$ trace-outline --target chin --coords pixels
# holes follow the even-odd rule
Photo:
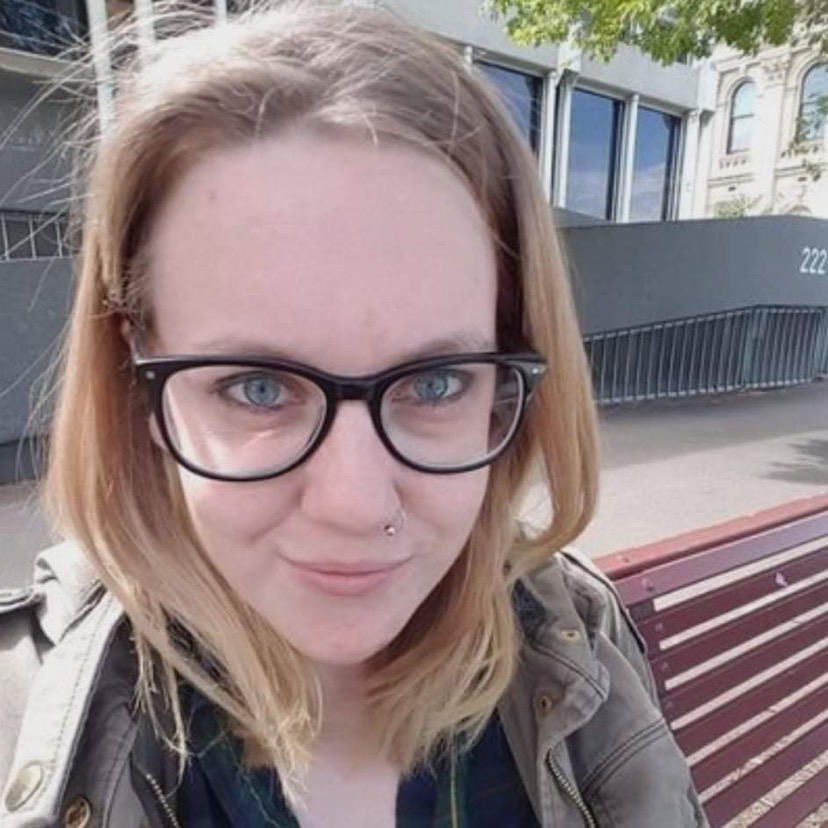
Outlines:
[[[341,629],[329,635],[320,634],[314,640],[294,639],[290,643],[312,663],[332,667],[353,667],[365,664],[386,648],[394,639],[399,631],[395,630],[392,635],[377,632],[371,633],[353,630],[349,632]]]

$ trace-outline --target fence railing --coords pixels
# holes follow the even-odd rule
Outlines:
[[[0,210],[0,262],[25,259],[51,258],[71,256],[73,250],[71,235],[68,229],[66,216],[45,212],[36,212]]]
[[[828,307],[793,307],[764,306],[728,311],[590,335],[584,339],[598,402],[605,404],[718,393],[746,389],[769,388],[806,383],[828,374]]]

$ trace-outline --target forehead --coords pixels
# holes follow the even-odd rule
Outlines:
[[[448,165],[420,151],[400,146],[379,146],[349,137],[332,137],[299,129],[246,146],[217,152],[201,160],[183,178],[159,210],[150,235],[148,296],[160,348],[171,353],[270,351],[338,372],[372,371],[409,357],[430,341],[456,340],[484,348],[495,346],[496,263],[491,234],[470,191]]]

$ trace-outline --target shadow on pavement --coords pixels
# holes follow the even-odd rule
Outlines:
[[[789,447],[799,455],[795,461],[787,463],[775,463],[773,471],[766,475],[768,479],[807,484],[828,486],[828,439],[818,438],[811,438],[796,442],[792,442]]]

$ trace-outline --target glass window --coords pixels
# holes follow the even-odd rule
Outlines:
[[[639,106],[632,186],[630,216],[631,221],[655,221],[668,219],[675,183],[676,158],[680,133],[680,119],[666,113]]]
[[[755,85],[748,80],[738,86],[732,97],[728,136],[727,152],[732,153],[749,150],[751,144],[755,110]]]
[[[33,257],[31,224],[28,217],[11,215],[7,214],[3,218],[5,226],[6,242],[6,258],[11,259],[29,259]]]
[[[821,64],[809,69],[803,80],[800,110],[800,137],[805,140],[820,140],[824,133],[828,112],[828,64]]]
[[[543,84],[543,78],[516,70],[481,62],[477,64],[492,84],[497,88],[513,117],[519,130],[534,151],[538,151],[540,135],[541,105]]]
[[[60,0],[15,0],[15,2],[0,2],[0,46],[46,55],[56,55],[76,44],[78,36],[84,32],[82,4]]]
[[[41,216],[34,222],[34,237],[35,253],[38,258],[47,258],[56,257],[60,255],[58,216],[51,216]]]
[[[623,108],[623,102],[608,97],[581,90],[574,90],[572,98],[571,123],[565,208],[578,212],[606,219],[612,219]]]

